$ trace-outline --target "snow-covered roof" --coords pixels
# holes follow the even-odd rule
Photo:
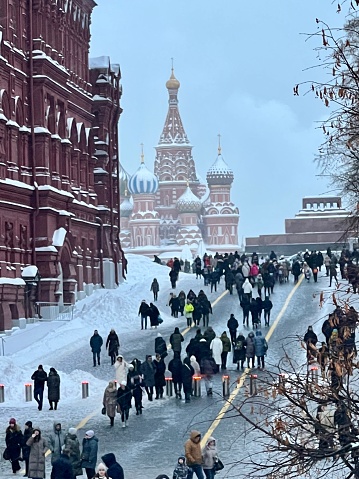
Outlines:
[[[54,231],[52,241],[53,246],[61,247],[63,246],[66,235],[67,232],[65,228],[61,227]]]
[[[29,278],[35,278],[38,272],[38,268],[34,265],[25,266],[21,274],[24,279],[24,277]]]
[[[224,160],[221,154],[219,154],[215,162],[209,169],[207,173],[207,180],[209,184],[214,183],[220,184],[223,181],[225,184],[233,182],[233,172]]]
[[[122,202],[120,206],[120,208],[121,216],[126,217],[130,216],[130,215],[133,210],[133,205],[130,201],[129,198],[126,197]]]
[[[108,56],[101,56],[97,57],[91,58],[89,60],[89,68],[92,69],[103,69],[108,70],[110,67],[110,57]]]
[[[177,208],[181,213],[186,212],[199,212],[202,206],[202,204],[200,200],[191,190],[189,186],[188,185],[185,191],[178,199],[176,203]]]

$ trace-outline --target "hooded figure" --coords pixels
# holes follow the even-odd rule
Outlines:
[[[250,358],[252,361],[252,369],[254,366],[255,350],[254,337],[254,333],[250,332],[245,342],[246,349],[247,365],[248,369],[250,366]]]
[[[124,472],[122,467],[116,460],[116,456],[112,453],[108,453],[101,457],[102,460],[108,469],[107,472],[108,476],[112,479],[124,479]]]
[[[178,327],[175,327],[174,331],[171,335],[169,340],[173,351],[179,353],[180,355],[182,346],[181,343],[185,340],[180,332]]]
[[[57,410],[58,401],[60,400],[60,377],[57,372],[55,368],[51,367],[50,370],[47,380],[48,394],[48,399],[50,407],[49,409],[52,410],[54,409]]]
[[[13,417],[9,421],[9,425],[6,430],[6,438],[5,436],[6,447],[12,466],[12,470],[14,474],[21,469],[19,462],[19,458],[21,454],[21,446],[23,443],[23,436],[20,428]]]
[[[199,376],[201,372],[200,371],[200,367],[198,362],[197,361],[195,356],[193,354],[190,358],[191,366],[193,367],[194,371],[194,375]]]
[[[161,334],[162,333],[158,333],[156,338],[155,339],[155,353],[160,355],[163,359],[164,358],[168,355],[167,351],[167,347],[166,343]]]
[[[82,467],[85,468],[87,476],[91,477],[95,475],[95,469],[97,460],[98,448],[98,440],[95,435],[93,430],[88,430],[85,434],[82,445],[82,452],[81,456],[82,462]]]
[[[254,339],[255,353],[256,357],[257,357],[258,366],[259,370],[261,366],[262,365],[263,370],[265,366],[264,361],[264,356],[265,356],[267,352],[268,346],[266,339],[262,336],[262,332],[260,331],[256,331],[256,335]]]
[[[22,449],[22,456],[25,462],[25,474],[28,475],[29,457],[30,451],[30,447],[26,445],[27,440],[30,438],[33,432],[32,423],[31,421],[27,421],[25,424],[23,436]]]
[[[186,441],[185,446],[185,455],[188,466],[192,468],[196,473],[198,477],[196,469],[202,472],[203,476],[202,463],[202,454],[200,442],[201,440],[201,435],[199,431],[193,430],[190,434],[190,438]]]
[[[202,452],[203,460],[203,469],[206,471],[211,471],[213,474],[211,475],[207,473],[206,472],[206,477],[212,477],[214,478],[214,464],[216,459],[218,455],[218,453],[216,445],[216,441],[213,437],[209,437],[205,446]]]
[[[155,367],[153,364],[151,355],[147,355],[146,357],[146,361],[141,365],[141,373],[143,376],[143,380],[148,397],[149,401],[153,401],[153,389],[155,385]]]
[[[29,466],[29,470],[28,477],[32,478],[36,478],[40,479],[45,478],[45,454],[47,449],[47,444],[45,440],[41,437],[41,431],[38,427],[34,427],[32,436],[28,440],[26,444],[30,447]]]
[[[114,424],[114,419],[116,415],[117,397],[117,391],[116,386],[113,381],[110,381],[104,392],[103,401],[103,405],[106,409],[106,413],[107,415],[110,419],[110,425],[113,426]]]
[[[59,457],[53,462],[51,474],[50,479],[73,479],[74,475],[72,464],[69,457],[69,451],[66,449],[64,449]]]
[[[59,421],[55,421],[53,424],[53,431],[49,436],[49,450],[50,448],[52,454],[51,457],[51,463],[53,464],[55,460],[56,460],[60,457],[63,446],[64,446],[65,436],[63,432],[61,427],[61,423]]]
[[[72,465],[73,471],[73,476],[81,476],[83,472],[82,470],[81,463],[80,444],[77,435],[77,429],[72,427],[68,429],[68,433],[65,437],[65,447],[69,452],[69,458]]]
[[[218,367],[218,370],[222,362],[221,356],[223,349],[223,344],[220,338],[219,337],[215,337],[211,342],[210,344],[210,348],[212,352],[212,356],[214,360]]]
[[[174,387],[176,398],[181,399],[182,399],[181,393],[182,385],[182,363],[181,358],[179,354],[175,354],[173,359],[169,362],[168,366],[168,370],[171,372],[172,376],[172,380]]]
[[[116,380],[119,385],[122,381],[127,380],[128,369],[128,365],[126,361],[124,359],[122,355],[119,355],[116,360],[115,365],[114,363],[116,374]]]
[[[192,378],[194,374],[194,370],[188,357],[187,357],[183,360],[182,369],[182,373],[183,389],[185,396],[185,402],[188,403],[190,402],[190,398],[192,391]]]
[[[111,359],[111,366],[115,363],[118,352],[120,345],[119,339],[117,334],[114,329],[111,329],[106,341],[106,348]]]
[[[173,479],[187,479],[189,470],[189,468],[186,463],[186,459],[185,456],[180,456],[178,459],[176,467],[173,472]]]

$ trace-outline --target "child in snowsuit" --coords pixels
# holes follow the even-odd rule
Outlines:
[[[173,473],[173,479],[187,479],[189,468],[186,464],[186,460],[184,456],[180,456],[178,459],[178,463]]]

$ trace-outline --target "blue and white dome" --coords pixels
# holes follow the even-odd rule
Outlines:
[[[120,213],[122,217],[129,217],[131,214],[133,210],[133,205],[129,198],[126,196],[124,200],[122,202],[120,206]]]
[[[159,183],[157,178],[146,166],[142,161],[140,166],[136,172],[131,177],[129,181],[128,187],[131,194],[155,194],[157,191]]]

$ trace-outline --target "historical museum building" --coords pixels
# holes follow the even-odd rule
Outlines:
[[[181,83],[176,79],[173,69],[170,78],[166,84],[169,96],[169,105],[166,120],[157,146],[153,174],[145,165],[143,153],[141,157],[141,163],[137,171],[131,176],[122,168],[120,173],[121,183],[121,243],[125,250],[145,254],[154,254],[180,251],[187,244],[195,253],[201,241],[208,251],[238,251],[238,232],[239,210],[231,201],[230,192],[234,177],[233,172],[223,159],[220,144],[217,158],[208,171],[205,184],[200,180],[192,154],[192,146],[184,129],[178,106],[178,91]]]
[[[285,220],[285,234],[261,235],[257,237],[252,237],[246,238],[246,252],[268,253],[272,250],[280,254],[290,255],[306,249],[320,251],[326,250],[329,245],[333,250],[340,249],[347,241],[348,219],[351,213],[342,207],[341,198],[337,196],[323,197],[317,197],[311,196],[302,199],[302,208],[294,218]]]
[[[49,308],[73,302],[100,286],[113,287],[120,282],[122,252],[119,240],[119,182],[117,125],[121,112],[121,75],[119,65],[112,65],[108,56],[89,60],[90,28],[92,10],[96,5],[93,0],[1,0],[0,5],[0,291],[0,331],[11,328],[17,318],[32,316],[34,300],[38,300]]]

